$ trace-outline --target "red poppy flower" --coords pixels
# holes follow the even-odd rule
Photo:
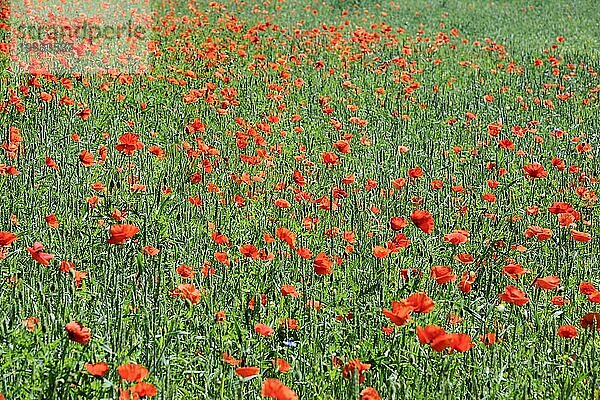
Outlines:
[[[301,294],[297,292],[295,287],[292,285],[283,285],[280,290],[280,291],[283,296],[286,296],[299,297],[300,295]]]
[[[0,231],[0,247],[7,247],[9,246],[18,239],[16,235],[14,233],[6,231]]]
[[[58,228],[59,224],[57,217],[53,214],[52,214],[45,216],[45,220],[50,228]]]
[[[194,284],[184,283],[180,283],[178,287],[168,292],[173,297],[178,297],[189,300],[191,304],[197,304],[201,299],[202,294],[201,294],[200,290],[195,287]]]
[[[91,332],[89,328],[85,327],[76,321],[71,322],[66,324],[65,329],[67,332],[69,339],[75,342],[85,345],[90,341],[91,337]]]
[[[417,336],[421,344],[431,344],[437,337],[446,333],[444,329],[436,325],[428,325],[423,327],[417,326],[416,329]]]
[[[515,304],[519,306],[523,306],[529,302],[529,299],[525,297],[525,293],[514,286],[505,286],[505,292],[500,295],[501,300],[506,302]]]
[[[269,378],[264,381],[262,385],[261,392],[261,396],[271,398],[277,400],[298,400],[298,397],[294,391],[285,385],[279,380],[275,378]]]
[[[537,163],[533,163],[524,166],[523,169],[525,173],[525,176],[530,178],[531,179],[539,178],[543,178],[547,177],[548,173],[541,164]]]
[[[250,244],[246,244],[241,246],[239,250],[244,256],[255,259],[259,257],[259,253],[257,248],[254,245]]]
[[[596,291],[588,295],[588,301],[592,302],[593,303],[600,303],[600,291]]]
[[[359,377],[359,384],[363,384],[365,380],[364,371],[370,370],[371,364],[362,363],[359,359],[354,359],[347,362],[343,369],[342,374],[344,378],[349,378],[353,376],[356,371]]]
[[[572,229],[571,228],[572,239],[579,242],[588,242],[592,240],[592,236],[588,233],[582,232]]]
[[[371,387],[367,387],[361,391],[360,394],[360,400],[381,400],[381,399],[377,390]]]
[[[157,390],[155,386],[153,384],[145,382],[139,382],[131,388],[131,389],[141,397],[152,397],[157,395]]]
[[[392,310],[384,309],[382,311],[383,315],[390,319],[395,325],[400,326],[405,325],[410,319],[410,313],[412,312],[413,308],[404,301],[401,302],[397,301],[392,301]]]
[[[289,208],[290,207],[290,203],[287,200],[279,198],[274,201],[274,205],[280,208],[285,209]]]
[[[452,346],[454,338],[452,333],[451,334],[444,333],[437,336],[432,340],[430,344],[432,349],[437,352],[441,352],[448,348]]]
[[[334,165],[338,164],[339,160],[339,158],[336,153],[330,152],[323,152],[322,155],[322,160],[324,164],[329,165]]]
[[[279,372],[284,373],[288,372],[291,368],[290,364],[285,360],[280,358],[277,359],[272,361],[275,367],[275,369]]]
[[[281,240],[287,243],[290,248],[294,249],[296,244],[296,239],[297,235],[288,229],[284,227],[278,227],[275,232],[277,237]]]
[[[573,338],[577,337],[578,331],[576,327],[572,325],[564,325],[560,327],[559,327],[557,332],[560,337],[565,338]]]
[[[438,284],[445,284],[456,280],[456,275],[452,274],[452,268],[447,266],[432,266],[431,269],[431,276],[435,279]]]
[[[515,264],[508,264],[510,265],[506,265],[503,269],[503,273],[509,276],[514,279],[519,279],[517,278],[523,275],[527,272],[521,265]]]
[[[549,212],[555,214],[561,214],[565,213],[569,214],[575,211],[571,204],[570,203],[562,202],[553,202],[553,203],[548,209]]]
[[[474,262],[474,258],[472,255],[464,253],[460,253],[462,254],[457,254],[455,257],[456,260],[464,264],[470,264]]]
[[[476,277],[476,273],[472,272],[463,271],[463,272],[461,276],[461,280],[459,283],[459,289],[464,293],[470,293],[472,290],[472,285],[475,281]]]
[[[465,352],[475,346],[470,336],[466,334],[462,333],[456,333],[452,335],[452,342],[451,346],[453,350],[460,352]]]
[[[391,250],[387,248],[380,246],[375,246],[373,249],[373,254],[376,258],[381,259],[382,259],[388,256],[391,252]]]
[[[434,226],[434,221],[432,215],[428,211],[424,210],[414,210],[410,216],[411,221],[420,229],[427,234],[432,234]]]
[[[480,341],[484,343],[487,346],[489,346],[495,343],[496,341],[496,334],[494,333],[487,333],[484,335],[480,335]]]
[[[587,282],[581,282],[579,285],[579,289],[580,293],[587,295],[589,295],[597,291],[596,287],[591,283]]]
[[[84,366],[87,371],[92,375],[98,377],[104,376],[108,371],[110,369],[109,365],[105,362],[97,362],[99,363],[89,364],[85,364]]]
[[[403,218],[399,217],[392,217],[390,220],[390,227],[393,231],[397,231],[402,229],[403,228],[407,225],[407,221]]]
[[[106,241],[110,244],[124,244],[127,240],[131,238],[139,232],[139,228],[137,226],[129,224],[118,224],[110,226],[110,238]]]
[[[526,238],[530,238],[534,236],[540,241],[543,241],[548,239],[553,236],[552,235],[552,230],[551,230],[547,228],[542,228],[538,226],[530,226],[526,229],[525,234]]]
[[[127,155],[133,155],[136,150],[140,150],[144,147],[143,143],[139,141],[139,135],[131,133],[127,133],[122,135],[119,139],[119,144],[115,146],[116,150],[117,150]]]
[[[48,167],[53,169],[57,171],[59,171],[59,168],[55,161],[50,157],[46,157],[45,159],[45,163]]]
[[[454,245],[457,245],[462,244],[468,242],[468,236],[461,232],[457,231],[454,231],[450,233],[445,235],[443,239],[445,242],[450,243]]]
[[[423,177],[423,172],[421,168],[417,166],[417,167],[412,168],[407,171],[409,177],[413,179]]]
[[[254,331],[258,334],[262,336],[271,336],[274,332],[274,331],[270,326],[260,323],[256,323],[254,326]]]
[[[409,296],[406,300],[406,304],[411,308],[413,312],[422,313],[427,313],[433,310],[435,304],[431,298],[427,296],[425,292],[421,291],[413,294]]]
[[[143,379],[147,377],[149,372],[147,368],[141,365],[134,363],[128,363],[117,367],[117,371],[121,379],[130,382],[139,382],[143,380]]]
[[[559,278],[555,276],[550,276],[543,278],[539,278],[535,280],[535,285],[545,290],[550,290],[556,288],[561,283],[560,278]]]
[[[39,242],[34,242],[33,247],[26,247],[27,251],[28,251],[34,260],[43,265],[49,265],[49,262],[55,257],[51,254],[42,252],[44,245]]]
[[[325,253],[321,252],[316,257],[313,265],[315,274],[319,275],[332,274],[331,266],[332,268],[332,261]]]
[[[305,248],[298,248],[296,251],[296,252],[300,257],[304,259],[308,259],[312,258],[313,254],[309,249]]]
[[[91,153],[87,150],[84,150],[80,153],[79,158],[80,160],[83,165],[88,167],[93,165],[95,162],[93,154]]]
[[[235,369],[235,373],[239,376],[243,378],[247,378],[261,374],[260,373],[260,369],[257,367],[239,367]]]
[[[235,366],[241,363],[242,361],[242,359],[236,359],[231,356],[227,353],[223,353],[222,356],[223,361],[233,366]]]

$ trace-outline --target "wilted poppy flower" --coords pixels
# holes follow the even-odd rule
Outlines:
[[[28,251],[34,260],[43,265],[49,265],[49,262],[55,257],[51,254],[42,252],[44,245],[39,242],[34,242],[33,247],[26,247],[27,251]]]
[[[130,382],[139,382],[143,380],[143,379],[147,377],[149,372],[147,368],[141,365],[134,363],[128,363],[117,367],[117,371],[121,379]]]
[[[235,369],[235,373],[239,376],[243,378],[247,378],[261,374],[260,373],[260,369],[257,367],[239,367]]]
[[[66,324],[65,329],[67,332],[69,339],[75,342],[85,345],[90,341],[91,337],[91,332],[89,328],[85,327],[76,321],[71,322]]]
[[[298,400],[298,397],[294,391],[285,385],[279,380],[275,378],[269,378],[264,381],[262,385],[261,392],[261,396],[278,400]]]
[[[589,328],[594,329],[598,331],[600,331],[600,313],[589,313],[580,319],[580,324],[583,329],[585,329]]]
[[[108,364],[105,362],[97,362],[99,363],[89,364],[85,364],[84,366],[85,368],[91,375],[99,377],[103,376],[107,373],[110,368]]]
[[[559,327],[557,332],[560,337],[565,338],[573,338],[577,337],[578,331],[576,327],[572,325],[564,325],[560,327]]]
[[[411,221],[420,229],[426,234],[430,234],[433,232],[434,224],[433,217],[428,211],[424,210],[414,210],[410,216]]]
[[[525,297],[525,293],[514,286],[505,286],[505,292],[500,294],[501,300],[518,305],[518,306],[522,306],[528,303],[529,299]]]
[[[487,333],[484,335],[480,335],[480,341],[484,343],[487,346],[489,346],[495,343],[496,341],[496,334],[494,333]]]
[[[106,241],[110,244],[124,244],[127,240],[131,238],[139,232],[139,228],[137,226],[129,224],[118,224],[110,226],[110,238]]]

